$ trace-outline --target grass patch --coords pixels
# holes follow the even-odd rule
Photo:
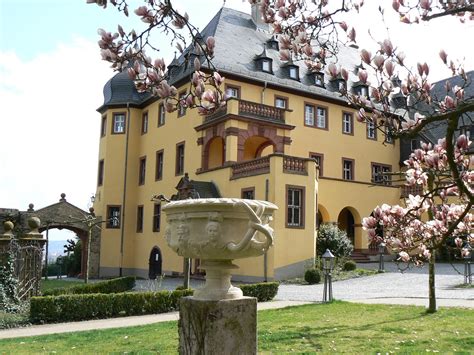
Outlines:
[[[362,277],[374,275],[378,274],[378,270],[358,269],[350,271],[345,271],[338,268],[332,271],[332,281],[340,281],[349,279]],[[307,282],[302,278],[295,278],[287,280],[279,282],[282,284],[296,284],[307,285]],[[321,283],[325,282],[324,281],[324,276],[322,271],[321,274]]]
[[[83,285],[85,281],[72,281],[59,279],[55,279],[49,278],[48,280],[44,280],[44,277],[41,281],[40,285],[40,289],[42,293],[47,290],[58,288],[66,288],[79,285]]]
[[[462,283],[464,284],[460,284],[453,287],[456,288],[469,289],[474,288],[474,284],[466,284]]]
[[[347,352],[354,353],[406,353],[432,351],[469,353],[474,347],[474,312],[465,309],[443,308],[434,314],[426,314],[424,307],[356,304],[341,302],[335,302],[328,304],[316,304],[259,312],[258,334],[259,340],[259,351],[264,354],[277,353]],[[34,337],[1,340],[2,353],[24,354],[43,352],[70,353],[93,353],[130,352],[177,353],[178,341],[177,322],[166,322],[137,327],[99,330]]]

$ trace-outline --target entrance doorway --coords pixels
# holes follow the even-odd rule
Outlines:
[[[156,279],[157,277],[162,275],[162,256],[161,251],[158,247],[154,246],[150,254],[149,263],[149,279]]]

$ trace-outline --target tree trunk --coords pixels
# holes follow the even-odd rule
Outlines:
[[[427,311],[429,313],[435,313],[437,310],[436,302],[435,287],[435,252],[434,248],[431,252],[431,255],[429,261],[429,305]]]

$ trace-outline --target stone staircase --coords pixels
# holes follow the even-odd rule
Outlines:
[[[358,250],[355,249],[352,253],[351,255],[351,259],[357,263],[367,263],[371,262],[370,258],[364,253],[362,251]]]

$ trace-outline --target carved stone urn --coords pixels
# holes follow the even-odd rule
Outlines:
[[[210,198],[208,199],[189,199],[170,202],[162,210],[166,213],[168,225],[165,232],[165,237],[168,244],[178,255],[188,258],[196,258],[201,260],[201,268],[206,270],[206,281],[205,286],[194,293],[194,298],[201,300],[213,300],[236,299],[243,297],[241,289],[231,285],[231,270],[239,268],[231,261],[235,259],[259,256],[266,252],[273,243],[273,230],[269,225],[274,211],[279,208],[275,205],[266,201],[225,198]]]

